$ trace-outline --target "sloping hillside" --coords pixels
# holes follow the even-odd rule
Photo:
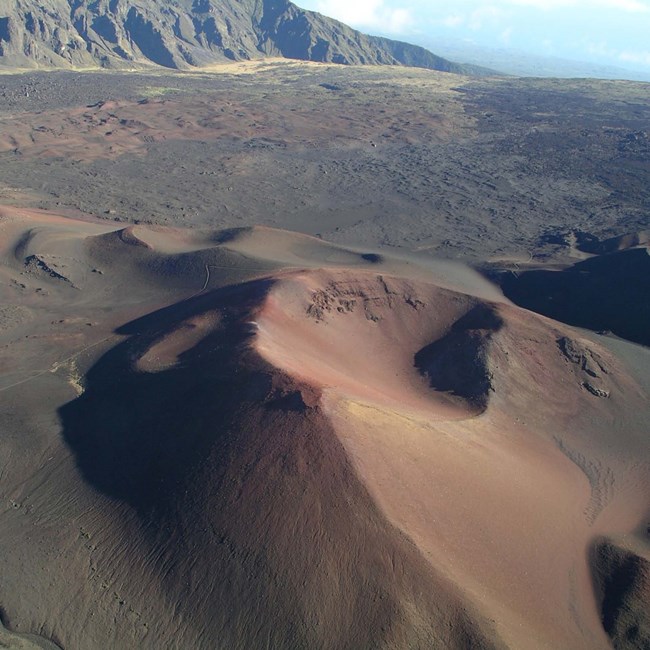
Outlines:
[[[413,66],[453,72],[479,72],[479,68],[458,65],[436,56],[423,48],[383,38],[368,36],[314,12],[305,11],[286,0],[167,0],[154,3],[143,0],[46,0],[40,3],[29,0],[0,0],[0,65],[23,67],[60,67],[83,66],[119,67],[154,64],[170,68],[184,68],[231,60],[247,60],[271,55],[295,59],[346,64],[380,64]]]

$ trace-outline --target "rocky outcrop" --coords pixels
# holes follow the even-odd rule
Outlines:
[[[341,23],[316,13],[303,10],[287,0],[167,0],[154,3],[142,0],[46,0],[37,3],[32,0],[0,0],[0,65],[19,67],[126,67],[151,64],[177,69],[188,68],[228,60],[246,60],[272,55],[295,59],[346,64],[380,64],[413,66],[462,73],[479,73],[481,69],[452,63],[416,46],[362,34]]]

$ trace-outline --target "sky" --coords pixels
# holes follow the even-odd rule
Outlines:
[[[453,2],[432,0],[295,0],[299,6],[320,12],[364,31],[427,45],[434,51],[435,38],[452,39],[495,48],[510,48],[531,53],[650,72],[650,0],[457,0]]]

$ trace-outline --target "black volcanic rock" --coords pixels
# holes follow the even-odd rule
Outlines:
[[[345,64],[379,64],[412,66],[461,73],[483,73],[482,69],[452,63],[434,55],[423,48],[383,38],[367,36],[320,14],[303,10],[287,0],[163,0],[155,3],[148,0],[17,0],[0,2],[0,65],[16,67],[120,67],[149,64],[178,69],[231,60],[247,60],[267,56]]]

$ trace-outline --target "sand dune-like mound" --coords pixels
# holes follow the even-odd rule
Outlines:
[[[0,214],[1,280],[8,299],[0,308],[1,395],[8,407],[1,415],[0,467],[6,507],[2,512],[0,604],[7,635],[38,634],[64,648],[469,648],[636,648],[647,631],[646,529],[650,488],[650,442],[647,435],[650,353],[642,347],[585,333],[512,305],[470,268],[330,245],[315,238],[262,228],[191,232],[141,224],[125,229],[117,225],[8,210]],[[38,260],[74,283],[49,275]]]
[[[164,572],[159,565],[146,570],[149,579],[176,608],[173,647],[283,647],[308,648],[499,647],[490,624],[464,600],[456,587],[427,562],[409,538],[387,521],[368,494],[320,405],[320,386],[300,380],[265,362],[254,350],[255,327],[250,320],[267,297],[272,282],[267,279],[203,295],[145,322],[136,322],[125,328],[132,338],[109,353],[87,374],[85,394],[61,409],[64,435],[87,481],[109,497],[128,503],[138,514],[138,525],[122,543],[131,558],[162,553]],[[130,603],[153,595],[141,585],[130,585],[121,598]],[[174,365],[152,365],[152,359],[174,355]]]
[[[435,401],[441,413],[462,417],[464,411],[445,395],[432,393],[422,375],[413,364],[413,352],[429,341],[440,336],[454,319],[472,307],[472,299],[427,286],[417,287],[410,282],[368,273],[318,271],[290,276],[274,287],[256,321],[259,330],[258,349],[271,362],[298,377],[322,388],[333,387],[348,394],[398,408],[407,404],[415,408],[427,409]]]
[[[648,496],[647,465],[638,465],[638,458],[647,458],[648,442],[634,413],[648,409],[640,388],[608,351],[554,323],[509,306],[485,303],[429,285],[343,271],[293,275],[275,284],[257,317],[256,349],[273,364],[323,392],[322,402],[367,488],[393,524],[406,533],[434,565],[464,590],[465,597],[496,623],[501,637],[512,647],[608,647],[593,600],[587,549],[596,530],[609,530],[608,513],[616,513],[616,526],[635,527],[646,511]],[[549,541],[546,531],[561,527],[562,537]]]
[[[394,391],[393,403],[403,405],[419,394],[429,409],[433,400],[458,404],[461,397],[467,402],[479,401],[485,406],[498,381],[502,382],[501,400],[522,400],[541,387],[561,404],[589,392],[588,380],[622,394],[620,367],[605,350],[557,324],[538,318],[503,303],[492,303],[431,284],[358,270],[339,269],[296,272],[279,277],[256,319],[255,325],[259,330],[259,350],[276,365],[322,386],[336,387],[338,391],[355,390],[361,395],[372,387],[383,386],[385,390],[376,400],[385,405]],[[555,371],[579,391],[563,395],[554,376]],[[511,384],[528,380],[532,384],[509,396]],[[530,330],[527,337],[516,343],[515,338],[521,329]]]
[[[162,576],[151,566],[147,575],[175,603],[190,599],[192,606],[178,608],[178,647],[196,641],[196,630],[230,645],[288,645],[295,647],[427,647],[606,648],[611,630],[602,624],[592,577],[591,547],[598,535],[616,535],[635,528],[646,511],[650,489],[647,479],[648,442],[633,414],[647,408],[642,392],[611,353],[565,327],[505,304],[491,303],[422,282],[359,270],[334,269],[287,272],[202,294],[122,329],[129,338],[86,373],[84,394],[60,410],[65,437],[86,480],[108,498],[127,504],[137,514],[123,552],[138,557],[156,548],[168,568]],[[629,615],[644,621],[642,603],[632,598]],[[146,595],[130,585],[124,602],[137,602]],[[226,602],[243,616],[234,622],[226,615]]]

